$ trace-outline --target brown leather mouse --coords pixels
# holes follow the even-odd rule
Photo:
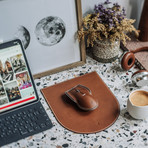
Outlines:
[[[81,109],[86,111],[90,111],[96,109],[98,106],[98,102],[93,96],[90,90],[86,87],[82,85],[78,85],[73,88],[65,92],[68,97],[77,104],[77,106]]]

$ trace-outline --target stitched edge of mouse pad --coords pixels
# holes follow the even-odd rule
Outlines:
[[[82,76],[71,79],[51,86],[41,89],[41,91],[47,102],[50,108],[55,116],[57,120],[62,126],[71,131],[78,133],[94,133],[99,132],[111,126],[117,119],[120,113],[120,108],[119,103],[113,94],[100,77],[96,72],[92,72]],[[97,98],[99,103],[99,104],[98,108],[92,111],[84,111],[78,108],[76,104],[65,95],[65,91],[66,91],[75,86],[79,84],[83,85],[89,88],[92,92],[93,96]]]

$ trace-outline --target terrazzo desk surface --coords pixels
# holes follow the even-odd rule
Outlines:
[[[125,148],[123,147],[132,148],[141,148],[148,147],[148,119],[142,120],[135,120],[127,113],[126,106],[127,99],[131,91],[137,89],[137,87],[133,85],[130,78],[133,73],[137,70],[135,67],[127,72],[123,71],[119,68],[119,64],[118,61],[112,62],[114,63],[104,64],[97,62],[89,57],[87,57],[87,61],[85,65],[81,67],[77,67],[72,69],[55,74],[38,79],[35,80],[36,85],[38,93],[42,103],[48,114],[53,124],[53,128],[42,133],[38,134],[8,145],[7,145],[2,148],[28,148],[26,147],[33,148],[67,148],[65,147],[72,148]],[[77,77],[86,73],[90,72],[92,71],[97,71],[97,72],[111,90],[118,100],[120,104],[120,108],[121,110],[120,115],[118,119],[112,126],[105,130],[101,132],[94,134],[77,134],[70,131],[64,128],[57,122],[55,118],[44,99],[40,91],[40,89],[72,78]],[[61,112],[62,114],[62,109]]]

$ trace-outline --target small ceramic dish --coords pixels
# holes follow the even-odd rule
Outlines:
[[[148,85],[148,71],[144,70],[140,70],[136,72],[132,75],[131,79],[132,78],[133,83],[137,85],[138,86],[142,86],[140,87]]]

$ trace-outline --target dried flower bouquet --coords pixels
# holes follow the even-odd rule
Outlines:
[[[134,32],[136,36],[138,36],[138,32],[133,25],[133,24],[135,21],[136,20],[126,18],[125,9],[121,7],[118,3],[113,3],[113,4],[107,0],[102,4],[95,5],[94,12],[95,13],[89,14],[83,18],[83,22],[82,27],[78,32],[78,38],[79,40],[84,39],[85,36],[87,39],[87,46],[91,45],[92,46],[93,46],[95,41],[100,40],[109,39],[111,43],[113,43],[118,40],[123,42],[124,45],[126,42],[126,40],[130,40],[130,39],[127,34],[128,33]]]

